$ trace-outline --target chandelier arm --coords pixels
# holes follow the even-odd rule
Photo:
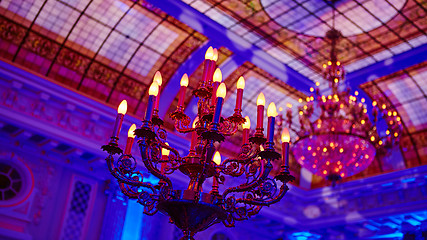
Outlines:
[[[238,177],[245,173],[245,165],[248,163],[257,156],[258,152],[257,151],[253,152],[250,144],[244,144],[241,149],[241,152],[238,159],[227,159],[221,164],[220,169],[222,170],[221,172],[227,175],[234,177]]]
[[[129,177],[124,176],[120,170],[115,167],[112,161],[114,158],[110,154],[106,159],[108,168],[110,172],[115,178],[124,183],[130,185],[137,187],[150,187],[151,184],[142,182],[143,181],[137,181],[127,178]]]
[[[265,162],[261,158],[259,161],[261,166],[257,169],[259,169],[259,173],[257,177],[254,177],[252,181],[248,183],[241,184],[235,187],[232,187],[225,190],[223,194],[223,199],[227,199],[227,195],[233,192],[237,193],[240,192],[244,192],[261,184],[262,181],[267,177],[266,170]],[[246,164],[247,165],[254,161],[252,161]],[[246,172],[247,176],[248,175],[250,173]],[[270,163],[270,168],[272,168],[272,166]]]
[[[277,193],[277,196],[268,200],[262,199],[258,200],[254,199],[241,198],[236,200],[236,202],[243,203],[251,205],[264,206],[269,206],[280,201],[282,199],[289,189],[289,188],[284,182],[280,188],[280,191],[278,195]]]
[[[220,125],[220,131],[223,135],[227,136],[231,136],[235,134],[237,132],[239,124],[237,124],[231,121],[227,118],[228,119],[224,119],[224,120]]]
[[[153,166],[152,162],[153,162],[151,158],[149,157],[148,156],[147,152],[148,150],[146,141],[140,140],[139,143],[142,160],[144,164],[148,171],[156,177],[165,182],[171,189],[172,187],[172,183],[170,179],[161,173],[158,169]]]

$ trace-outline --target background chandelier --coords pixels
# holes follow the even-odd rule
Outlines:
[[[334,185],[337,180],[356,174],[368,167],[375,157],[384,154],[398,142],[402,131],[401,120],[396,111],[389,111],[385,103],[374,101],[372,113],[373,117],[372,122],[369,118],[363,98],[357,99],[358,91],[352,96],[349,89],[343,91],[339,91],[339,85],[343,82],[345,73],[342,64],[337,60],[336,45],[342,33],[333,28],[327,32],[326,36],[331,42],[330,61],[323,65],[324,71],[324,77],[331,85],[331,95],[321,95],[318,88],[309,89],[313,94],[306,99],[306,104],[298,108],[300,129],[290,128],[296,133],[296,138],[294,143],[293,152],[295,158],[302,166],[318,176],[326,177]],[[380,135],[377,128],[377,124],[379,115],[384,119],[387,125],[386,134]],[[292,112],[289,108],[287,112],[287,122],[291,128],[292,121]]]
[[[128,133],[128,138],[124,154],[118,145],[118,137],[127,106],[125,100],[120,104],[110,143],[101,148],[109,154],[106,160],[110,172],[116,178],[123,193],[131,199],[135,199],[144,206],[144,213],[151,215],[159,211],[169,216],[172,222],[184,232],[184,239],[193,239],[194,234],[207,228],[216,223],[222,222],[227,227],[234,226],[235,221],[244,220],[258,213],[263,206],[268,206],[281,200],[288,190],[286,183],[295,179],[289,172],[288,162],[289,142],[289,133],[286,129],[283,135],[282,156],[274,150],[274,127],[277,114],[275,104],[271,102],[267,110],[268,120],[267,138],[264,137],[263,126],[265,99],[261,92],[258,98],[257,125],[255,135],[249,138],[250,120],[241,116],[242,97],[244,86],[244,78],[240,78],[237,83],[237,97],[235,113],[227,118],[221,117],[221,110],[226,91],[221,72],[216,66],[217,52],[210,47],[205,56],[203,76],[197,89],[192,94],[198,97],[198,114],[191,127],[191,119],[183,112],[183,104],[188,78],[186,74],[182,77],[177,109],[169,115],[175,122],[175,128],[179,133],[192,133],[191,144],[188,155],[184,157],[179,156],[178,151],[166,143],[166,131],[162,127],[163,122],[157,115],[159,103],[158,92],[162,82],[160,73],[156,73],[154,80],[149,89],[149,97],[145,117],[140,128],[132,125]],[[221,161],[221,157],[215,148],[228,136],[234,135],[238,130],[239,125],[243,125],[243,138],[241,150],[237,156]],[[145,182],[137,160],[130,154],[135,135],[139,138],[138,143],[140,149],[142,162],[150,173],[160,179],[157,185]],[[176,189],[168,175],[175,174],[177,170],[189,177],[188,187],[184,189]],[[273,167],[272,161],[281,159],[281,171],[273,178],[269,175]],[[212,187],[209,186],[209,192],[201,188],[207,178],[212,178]],[[237,185],[230,188],[229,182]],[[116,160],[115,154],[120,155]],[[220,191],[220,184],[224,190]]]

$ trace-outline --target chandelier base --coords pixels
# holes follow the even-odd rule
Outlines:
[[[186,190],[184,191],[175,191],[180,195],[178,199],[159,201],[158,206],[159,211],[170,217],[170,219],[177,227],[181,229],[184,235],[180,240],[193,240],[196,233],[202,231],[207,228],[216,223],[224,221],[226,219],[227,215],[226,211],[220,207],[212,203],[213,195],[202,192],[200,201],[187,199],[192,199],[196,196],[194,192],[190,190]]]

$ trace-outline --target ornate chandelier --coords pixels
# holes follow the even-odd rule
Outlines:
[[[198,114],[192,125],[189,117],[184,113],[183,104],[188,81],[186,73],[182,78],[177,109],[169,115],[175,122],[175,128],[179,133],[192,133],[191,144],[188,155],[183,157],[171,146],[166,141],[166,131],[162,126],[163,122],[158,115],[159,97],[157,97],[161,83],[161,75],[157,72],[149,89],[149,97],[145,117],[139,129],[133,124],[129,130],[127,143],[124,153],[119,147],[118,143],[121,126],[127,108],[125,99],[120,105],[110,142],[101,148],[109,154],[106,160],[110,172],[116,178],[123,193],[143,205],[145,214],[152,215],[159,211],[168,216],[175,225],[183,231],[184,235],[183,239],[193,239],[194,234],[220,222],[229,227],[234,226],[235,221],[245,220],[259,212],[263,206],[268,206],[281,200],[289,189],[286,184],[295,179],[289,172],[288,160],[289,144],[289,132],[284,131],[282,147],[282,156],[274,150],[274,127],[277,114],[275,104],[271,102],[267,110],[268,120],[267,138],[264,137],[263,126],[265,99],[261,92],[257,102],[258,109],[256,134],[249,138],[250,121],[248,117],[242,118],[241,111],[244,80],[242,76],[237,83],[237,97],[235,113],[227,118],[221,117],[221,110],[226,91],[221,72],[216,66],[217,52],[210,47],[205,56],[203,76],[198,87],[192,92],[198,99]],[[221,156],[216,150],[220,142],[224,141],[225,137],[235,135],[240,124],[243,128],[243,142],[238,156],[221,161]],[[140,168],[141,163],[130,154],[135,135],[138,139],[141,156],[141,160],[147,170],[159,180],[158,184],[146,183]],[[189,178],[187,189],[177,189],[170,177],[178,170]],[[272,161],[281,159],[281,171],[273,178],[269,174],[273,167]],[[209,178],[212,178],[212,187],[206,191],[203,185]],[[223,185],[223,192],[218,188]],[[237,183],[236,187],[229,184]]]
[[[398,142],[402,131],[401,120],[396,111],[388,110],[386,103],[373,101],[372,122],[369,118],[363,97],[358,101],[356,90],[355,96],[351,95],[350,90],[340,91],[339,86],[344,80],[345,71],[336,54],[336,45],[341,35],[339,31],[333,28],[327,32],[326,36],[331,42],[330,61],[323,65],[324,70],[324,77],[330,84],[332,92],[328,95],[321,95],[318,88],[309,90],[314,94],[306,98],[307,103],[298,109],[300,125],[299,129],[292,128],[296,135],[293,152],[297,162],[314,174],[324,177],[331,181],[333,185],[342,178],[351,176],[360,172],[370,165],[374,158],[384,154]],[[381,136],[377,128],[379,114],[385,120],[388,128],[385,135]],[[289,108],[287,112],[287,122],[291,128],[292,121],[292,112]]]

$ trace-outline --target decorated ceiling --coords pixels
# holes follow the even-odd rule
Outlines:
[[[348,85],[357,88],[372,101],[381,101],[391,107],[402,119],[404,134],[398,153],[403,156],[397,160],[378,159],[365,171],[349,179],[354,179],[426,164],[427,160],[427,79],[427,55],[426,51],[427,35],[427,2],[419,0],[393,0],[337,1],[334,6],[331,1],[313,0],[188,0],[181,1],[167,0],[138,1],[134,0],[1,0],[0,5],[0,58],[73,90],[85,96],[114,107],[124,98],[128,101],[131,114],[139,118],[144,114],[147,97],[147,90],[155,72],[159,70],[163,77],[160,112],[164,118],[168,129],[173,130],[173,124],[166,114],[176,109],[179,80],[184,72],[189,74],[190,82],[185,101],[187,111],[190,115],[197,106],[191,90],[195,88],[202,73],[204,53],[209,45],[214,45],[219,51],[218,65],[222,68],[228,91],[223,115],[231,115],[234,109],[236,81],[241,76],[245,76],[246,84],[244,95],[243,113],[255,120],[256,96],[263,90],[268,102],[274,101],[282,109],[293,106],[293,116],[298,116],[297,108],[305,100],[309,90],[318,81],[323,90],[329,86],[322,78],[322,65],[329,60],[330,43],[324,36],[326,31],[333,26],[343,34],[338,44],[338,57],[343,64],[351,81]],[[323,186],[328,183],[313,176],[311,187]],[[233,141],[224,150],[231,150],[240,143],[238,139]],[[300,176],[300,169],[294,161],[293,169]],[[300,121],[296,119],[292,122],[297,128]],[[356,77],[367,75],[364,79],[355,81]]]

